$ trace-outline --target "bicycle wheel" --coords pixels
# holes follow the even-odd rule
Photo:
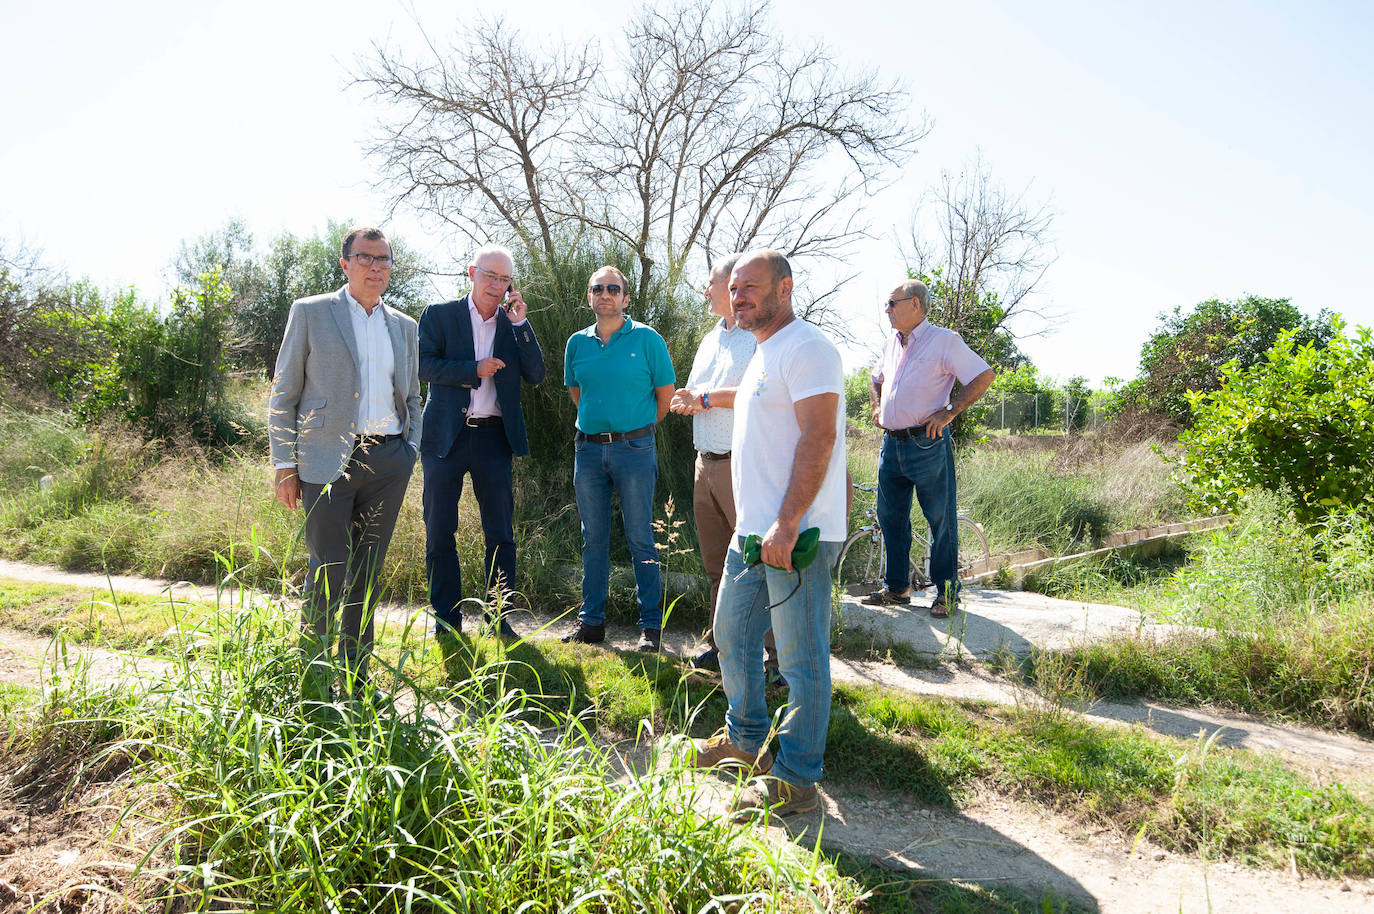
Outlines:
[[[961,514],[958,518],[958,548],[957,575],[961,581],[991,570],[990,552],[986,536],[981,527],[970,518]],[[929,573],[930,554],[929,541],[929,527],[921,533],[913,532],[912,554],[923,556],[919,562],[921,587],[931,586],[931,579]],[[913,582],[918,579],[913,575]]]
[[[992,570],[990,551],[986,536],[981,526],[965,515],[960,514],[958,520],[959,541],[958,566],[958,577],[963,580]]]
[[[834,577],[844,593],[851,595],[863,595],[881,586],[884,564],[884,551],[881,533],[875,528],[862,528],[849,536],[842,547],[834,568]]]
[[[932,582],[929,572],[930,555],[929,534],[929,527],[919,530],[913,525],[910,557],[911,585],[913,590],[920,590],[931,586]]]

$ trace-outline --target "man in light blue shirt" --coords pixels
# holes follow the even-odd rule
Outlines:
[[[629,299],[626,279],[619,269],[608,265],[595,272],[589,282],[588,301],[596,316],[596,324],[570,336],[565,349],[565,383],[577,408],[574,484],[583,537],[583,601],[577,626],[563,641],[597,644],[605,640],[604,621],[609,582],[609,535],[612,492],[618,492],[634,570],[641,636],[636,649],[647,652],[658,651],[661,638],[661,576],[653,534],[653,499],[657,476],[655,426],[667,413],[676,378],[666,344],[655,330],[624,315]]]

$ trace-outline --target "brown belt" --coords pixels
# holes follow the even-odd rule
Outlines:
[[[704,460],[712,461],[727,460],[731,458],[731,452],[717,453],[702,451],[698,451],[700,457]]]

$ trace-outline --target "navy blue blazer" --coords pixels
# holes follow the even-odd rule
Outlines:
[[[460,300],[430,305],[421,315],[418,334],[419,380],[428,382],[420,446],[421,454],[447,456],[463,433],[472,390],[480,386],[469,311],[469,297]],[[492,356],[506,363],[493,377],[506,435],[514,456],[523,456],[530,452],[520,400],[520,382],[536,384],[543,380],[546,370],[542,352],[530,323],[514,328],[503,307],[498,310]]]

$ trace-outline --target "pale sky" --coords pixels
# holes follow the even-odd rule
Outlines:
[[[1022,342],[1041,370],[1054,377],[1134,376],[1139,350],[1161,311],[1215,297],[1288,296],[1306,313],[1335,309],[1352,324],[1374,325],[1374,305],[1362,289],[1374,215],[1374,6],[1365,3],[1083,2],[1034,3],[781,0],[772,7],[775,28],[790,39],[827,41],[842,64],[902,79],[911,94],[913,119],[928,114],[935,127],[893,185],[867,203],[873,239],[856,251],[839,302],[869,346],[881,339],[879,301],[904,275],[896,241],[907,234],[912,206],[944,169],[956,171],[979,151],[998,180],[1053,208],[1056,261],[1045,277],[1040,306],[1059,315],[1050,334]],[[417,40],[409,5],[394,0],[133,2],[122,7],[90,0],[0,0],[4,131],[0,136],[0,238],[42,248],[45,262],[108,288],[133,284],[150,297],[161,296],[177,245],[241,216],[262,242],[284,230],[309,235],[329,219],[383,220],[386,200],[370,188],[378,175],[361,150],[375,115],[347,75],[375,39],[408,46]],[[539,2],[475,6],[538,40],[612,39],[631,4],[622,0]],[[404,212],[386,226],[441,264],[469,253]],[[415,0],[415,13],[431,35],[445,40],[474,6]],[[867,358],[857,349],[846,354],[851,368]]]

